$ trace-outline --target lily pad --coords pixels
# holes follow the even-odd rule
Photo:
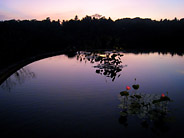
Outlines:
[[[132,86],[135,90],[139,89],[139,85],[138,84],[136,85],[132,85]]]
[[[138,98],[136,99],[141,99],[143,97],[140,95],[134,95],[134,97]]]
[[[141,108],[141,104],[137,102],[133,102],[135,103],[131,103],[130,107],[132,110],[136,110]]]
[[[117,55],[118,54],[114,54],[110,57],[113,59],[115,59],[115,58]]]
[[[97,72],[99,75],[100,71],[101,70],[96,70],[96,74]]]
[[[119,95],[124,96],[129,96],[129,92],[125,91],[123,91],[119,93],[121,94]]]
[[[154,104],[165,101],[171,101],[171,99],[167,96],[163,96],[165,97],[159,97],[161,98],[157,100],[153,100],[152,104],[153,103]]]
[[[171,99],[169,97],[165,96],[163,97],[162,98],[161,96],[160,101],[171,101]]]
[[[153,100],[152,103],[155,104],[160,103],[161,102],[159,98],[158,100]]]

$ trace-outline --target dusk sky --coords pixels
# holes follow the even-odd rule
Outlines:
[[[19,19],[36,19],[41,20],[47,18],[45,17],[49,17],[52,19],[68,20],[72,18],[77,14],[80,19],[87,15],[100,14],[106,17],[106,18],[110,17],[115,20],[115,19],[128,17],[132,18],[137,17],[145,18],[149,18],[158,20],[167,18],[168,19],[173,19],[176,17],[179,19],[184,18],[184,0],[90,0],[92,1],[86,0],[0,0],[0,20]]]

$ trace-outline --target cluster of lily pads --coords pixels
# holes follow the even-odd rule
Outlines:
[[[127,118],[130,116],[138,117],[142,121],[142,125],[148,127],[150,124],[150,122],[154,122],[161,123],[162,121],[162,125],[167,119],[168,122],[169,118],[169,115],[168,117],[169,110],[168,106],[169,104],[172,100],[169,98],[168,93],[167,91],[166,94],[163,93],[159,95],[155,94],[142,93],[138,92],[139,86],[140,88],[139,84],[136,84],[135,82],[135,84],[130,87],[131,86],[126,86],[126,90],[121,92],[120,93],[120,99],[121,103],[119,106],[121,110],[120,113],[120,122],[124,124],[124,125],[127,124]],[[135,81],[136,83],[136,78]]]
[[[98,64],[93,67],[96,68],[96,73],[102,75],[106,76],[107,77],[112,78],[112,81],[114,81],[116,77],[120,77],[121,74],[118,73],[121,72],[123,67],[126,67],[121,64],[122,63],[121,58],[123,55],[122,53],[115,51],[100,51],[94,52],[96,51],[90,52],[85,52],[81,51],[77,53],[77,60],[82,61],[89,62],[93,64],[93,63],[97,63]]]

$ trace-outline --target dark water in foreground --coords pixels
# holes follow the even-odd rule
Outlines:
[[[86,138],[90,137],[95,138],[145,137],[160,137],[183,136],[184,120],[184,57],[175,55],[171,56],[170,54],[160,55],[158,53],[142,54],[120,53],[116,55],[110,54],[100,54],[82,53],[72,58],[62,55],[44,59],[30,64],[21,69],[15,73],[2,84],[0,88],[0,136],[5,138],[18,136],[27,137],[38,137],[42,138],[49,137],[69,137],[73,138],[75,137]],[[129,96],[120,95],[120,92],[126,90],[126,85],[132,88],[128,90]],[[171,100],[160,101],[162,93]],[[139,84],[139,90],[133,90],[132,84]],[[136,99],[135,95],[141,96]]]

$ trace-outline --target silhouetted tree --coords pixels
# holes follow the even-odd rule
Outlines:
[[[76,50],[95,49],[126,49],[126,51],[132,50],[136,51],[137,50],[159,51],[176,52],[181,55],[183,54],[184,48],[180,46],[183,42],[184,32],[184,19],[166,20],[168,19],[157,21],[149,19],[133,18],[134,19],[128,18],[120,19],[113,21],[111,18],[107,19],[105,17],[97,16],[101,18],[98,19],[94,17],[87,16],[78,21],[77,15],[74,20],[64,21],[62,22],[53,20],[52,22],[49,16],[44,20],[40,21],[36,20],[18,20],[0,21],[0,40],[1,44],[0,48],[1,54],[1,59],[6,58],[6,62],[8,63],[13,60],[23,59],[23,57],[31,56],[37,54],[48,52],[57,51],[71,50],[78,49]],[[1,63],[0,67],[1,66],[6,63]],[[11,57],[17,57],[12,59]]]
[[[76,15],[74,19],[76,22],[78,20],[78,16]]]

